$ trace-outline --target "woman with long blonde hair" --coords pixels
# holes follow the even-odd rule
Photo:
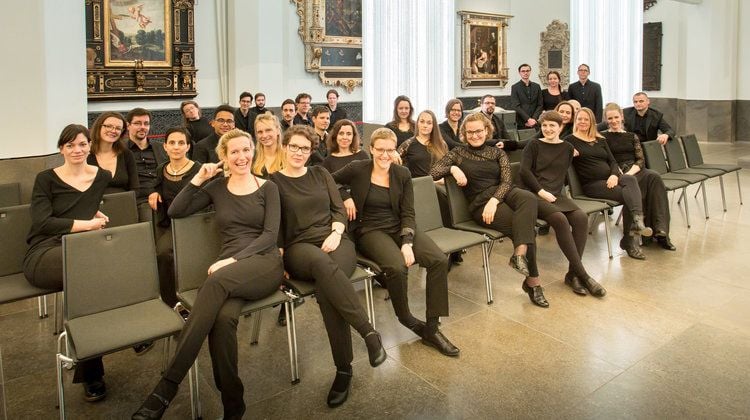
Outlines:
[[[258,145],[252,166],[252,173],[263,178],[267,178],[271,174],[283,168],[283,156],[281,152],[281,127],[277,118],[269,112],[256,116],[254,128]]]

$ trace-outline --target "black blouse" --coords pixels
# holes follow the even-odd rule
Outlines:
[[[557,105],[561,102],[570,99],[567,91],[560,89],[560,95],[554,95],[550,94],[548,89],[542,89],[543,106],[543,110],[554,110]]]
[[[338,156],[328,155],[323,161],[321,166],[327,169],[331,174],[343,168],[349,163],[353,161],[360,160],[366,160],[370,158],[368,154],[364,150],[360,150],[360,151],[354,154],[346,156]]]
[[[128,191],[137,191],[139,187],[139,182],[136,164],[133,153],[127,148],[117,155],[116,168],[111,180],[104,194]],[[92,152],[87,158],[87,163],[94,166],[100,167],[95,155]]]
[[[609,148],[605,139],[600,138],[592,142],[587,142],[579,138],[574,135],[570,135],[564,139],[571,143],[574,148],[579,152],[579,155],[573,159],[573,165],[583,185],[596,181],[601,181],[606,180],[610,175],[620,176],[620,170]]]
[[[396,134],[397,140],[397,146],[400,146],[404,142],[410,138],[414,137],[415,135],[413,127],[406,131],[401,131],[398,127],[398,123],[390,122],[385,125],[385,128],[389,128]]]
[[[400,230],[400,224],[399,216],[394,213],[391,204],[390,193],[389,188],[374,184],[371,184],[364,204],[360,227],[357,234],[362,235],[371,231],[380,230],[390,234],[398,234]]]
[[[637,165],[641,169],[645,168],[645,158],[641,146],[640,141],[634,133],[628,132],[616,132],[604,131],[603,134],[612,153],[620,168],[623,172],[627,172],[633,165]]]
[[[400,155],[404,166],[405,166],[410,170],[412,178],[426,176],[430,176],[430,169],[432,161],[432,156],[428,148],[417,140],[414,136],[400,145],[397,150],[398,154]]]
[[[550,143],[535,139],[529,142],[524,149],[520,170],[520,176],[525,188],[537,194],[542,189],[556,196],[562,196],[567,171],[571,164],[573,157],[573,146],[568,142]]]
[[[458,132],[454,132],[447,119],[445,121],[439,124],[439,126],[443,139],[448,146],[449,150],[457,146],[460,146],[464,144],[461,140]],[[459,120],[459,128],[461,123]]]
[[[158,225],[165,228],[169,227],[171,219],[167,216],[167,211],[174,199],[179,193],[190,181],[200,169],[202,165],[197,162],[193,162],[192,166],[189,170],[182,174],[176,175],[169,174],[167,170],[168,161],[160,164],[156,171],[156,179],[154,187],[154,192],[158,192],[161,198],[161,203],[158,203],[156,221]]]

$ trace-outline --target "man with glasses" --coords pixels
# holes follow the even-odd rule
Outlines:
[[[139,181],[139,187],[136,191],[136,196],[139,207],[139,221],[150,220],[151,211],[147,203],[148,197],[153,191],[156,180],[156,170],[159,164],[169,160],[162,141],[148,138],[150,127],[151,113],[143,108],[133,108],[126,116],[128,138],[127,146],[133,154],[136,164]]]
[[[542,112],[543,102],[541,89],[540,85],[530,80],[531,66],[524,63],[518,69],[521,80],[513,85],[511,89],[511,108],[516,112],[516,123],[518,128],[536,128],[538,119]]]
[[[234,112],[234,108],[228,105],[221,105],[215,109],[214,119],[210,122],[214,129],[214,133],[199,141],[196,145],[192,160],[202,163],[217,163],[219,159],[215,149],[221,136],[235,128]]]
[[[493,126],[494,131],[491,138],[486,139],[486,144],[493,145],[508,151],[518,149],[518,142],[514,140],[510,140],[510,136],[501,117],[495,114],[495,109],[496,101],[494,95],[487,94],[482,97],[481,102],[481,113],[490,120]]]
[[[603,108],[603,102],[601,88],[599,84],[588,79],[591,70],[587,64],[580,64],[577,71],[579,80],[569,85],[568,91],[570,98],[578,101],[582,107],[586,107],[590,109],[594,112],[597,122],[602,122]]]
[[[253,102],[253,94],[249,92],[242,92],[239,97],[239,107],[234,112],[235,127],[252,134],[252,117],[251,106]]]
[[[311,96],[306,93],[299,93],[296,98],[295,101],[297,113],[295,116],[293,122],[295,126],[297,124],[313,126],[312,119],[308,116],[311,106]]]

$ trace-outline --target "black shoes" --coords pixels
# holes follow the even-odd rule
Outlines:
[[[582,282],[585,287],[589,292],[592,296],[601,297],[606,296],[606,290],[596,281],[592,277],[588,277],[584,279],[583,278]]]
[[[629,257],[640,260],[645,260],[646,258],[639,245],[638,246],[639,238],[637,237],[631,237],[625,236],[620,242],[620,248],[626,251]]]
[[[418,320],[417,321],[417,322],[410,326],[408,328],[414,332],[417,336],[422,337],[424,332],[425,327],[426,325],[424,321]]]
[[[148,396],[146,400],[136,412],[131,417],[132,420],[149,420],[162,418],[166,409],[169,405],[169,401],[157,394],[153,393]]]
[[[437,350],[444,355],[452,357],[456,357],[460,354],[460,350],[455,346],[438,330],[433,334],[427,334],[422,337],[422,342],[427,345],[433,347]]]
[[[139,344],[133,347],[134,353],[138,356],[140,356],[146,353],[151,350],[154,346],[154,342],[152,341],[153,342],[142,343],[144,344]]]
[[[532,303],[538,306],[545,308],[549,307],[549,304],[544,295],[542,286],[530,286],[524,281],[522,285],[523,291],[527,293]]]
[[[667,233],[663,231],[657,230],[654,235],[657,241],[662,248],[671,251],[676,251],[676,247],[672,244],[670,239]]]
[[[347,400],[349,392],[351,386],[352,372],[341,371],[337,370],[335,378],[327,398],[327,405],[332,408],[340,406]]]
[[[372,367],[376,367],[383,363],[386,360],[387,356],[385,349],[383,347],[381,338],[379,332],[373,331],[366,335],[364,339],[367,347],[369,357],[369,361]]]
[[[529,275],[528,262],[525,255],[513,255],[510,259],[509,266],[526,277],[530,276]]]
[[[102,378],[100,380],[89,382],[83,383],[84,391],[84,397],[85,401],[90,402],[94,402],[99,401],[105,398],[107,394],[106,386]]]
[[[587,290],[581,283],[578,277],[571,273],[567,273],[564,280],[565,284],[571,287],[574,293],[584,296],[588,294]]]
[[[643,216],[642,214],[637,212],[632,212],[632,221],[630,231],[631,236],[639,235],[649,237],[653,235],[653,230],[649,227],[645,226]]]

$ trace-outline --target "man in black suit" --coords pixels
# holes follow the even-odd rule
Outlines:
[[[582,107],[586,107],[590,109],[594,112],[597,122],[602,122],[603,102],[601,88],[599,84],[588,79],[591,70],[587,64],[580,64],[577,71],[579,79],[577,82],[570,84],[568,91],[570,98],[578,101]]]
[[[491,139],[488,139],[486,143],[490,145],[496,145],[499,147],[503,148],[503,143],[510,140],[510,136],[501,117],[494,113],[495,110],[496,100],[493,95],[487,94],[481,98],[481,113],[490,120],[493,126],[493,134]]]
[[[671,127],[663,118],[663,114],[657,110],[650,107],[650,101],[646,93],[642,92],[638,92],[633,97],[633,106],[623,110],[625,129],[636,134],[641,142],[656,140],[663,145],[671,138],[674,138],[675,134]]]
[[[511,91],[511,106],[516,114],[516,123],[519,128],[535,128],[537,125],[537,120],[541,114],[543,104],[540,84],[530,81],[531,66],[524,63],[518,69],[521,80],[513,85]]]

